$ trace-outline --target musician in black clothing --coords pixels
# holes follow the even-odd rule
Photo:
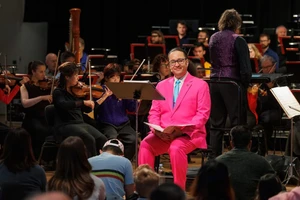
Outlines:
[[[94,101],[90,100],[82,100],[76,97],[71,90],[71,87],[76,85],[78,82],[78,69],[75,63],[71,62],[66,62],[59,67],[60,75],[59,84],[53,93],[53,102],[56,109],[60,118],[61,123],[57,125],[59,134],[64,137],[73,136],[79,136],[84,142],[89,154],[89,158],[98,154],[98,150],[101,149],[104,144],[107,140],[105,136],[94,127],[84,122],[83,117],[83,112],[91,112],[94,107]]]
[[[25,116],[22,123],[22,127],[31,134],[33,151],[36,158],[38,158],[41,150],[42,145],[44,142],[47,136],[51,135],[51,132],[49,130],[44,113],[44,110],[46,106],[52,103],[51,88],[45,89],[47,88],[41,88],[40,85],[41,81],[45,79],[46,66],[43,62],[39,61],[34,61],[29,64],[28,69],[28,73],[30,77],[30,81],[21,86],[20,90],[21,102],[24,108]]]
[[[266,92],[262,93],[259,93],[259,100],[258,123],[262,125],[264,128],[264,134],[266,134],[267,145],[270,144],[271,137],[273,133],[273,128],[274,124],[279,124],[283,113],[283,111],[281,107],[271,92],[270,89],[275,87],[286,86],[287,84],[287,80],[283,77],[268,83],[263,83],[259,88]],[[271,74],[275,72],[276,68],[276,62],[271,56],[265,55],[260,59],[261,63],[262,73],[267,74]],[[264,143],[262,143],[261,152],[262,155],[265,155],[266,152],[268,147],[265,147]]]

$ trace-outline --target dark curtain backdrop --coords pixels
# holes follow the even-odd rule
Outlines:
[[[294,0],[226,0],[221,1],[213,0],[201,0],[188,2],[184,1],[180,4],[174,1],[169,0],[135,1],[128,1],[110,0],[106,1],[74,0],[49,0],[45,1],[35,0],[26,0],[24,22],[48,22],[49,26],[48,35],[48,52],[58,52],[58,50],[64,50],[64,43],[68,41],[69,26],[68,21],[70,16],[69,9],[77,7],[81,9],[80,22],[80,35],[85,40],[87,52],[93,47],[113,49],[110,54],[118,55],[120,63],[125,59],[129,59],[129,55],[130,51],[129,44],[137,41],[137,35],[150,35],[152,25],[168,25],[169,19],[198,19],[201,27],[208,23],[217,23],[220,16],[225,9],[234,8],[241,14],[253,14],[255,22],[258,27],[257,32],[261,33],[264,28],[273,28],[280,24],[289,25],[288,23],[292,18],[292,14],[296,13],[300,13],[300,1]]]

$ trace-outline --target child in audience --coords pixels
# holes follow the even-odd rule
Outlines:
[[[135,189],[138,194],[139,197],[138,200],[144,200],[148,199],[151,193],[159,184],[159,175],[154,171],[152,169],[148,164],[143,164],[136,168],[136,169],[134,173],[134,177]]]

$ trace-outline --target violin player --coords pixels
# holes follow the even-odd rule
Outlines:
[[[135,153],[136,132],[132,127],[129,119],[127,115],[127,110],[130,112],[135,112],[136,106],[136,101],[127,99],[118,99],[109,88],[106,87],[105,83],[110,82],[120,82],[121,68],[119,64],[115,63],[109,63],[104,69],[104,78],[102,81],[102,87],[106,89],[106,91],[100,99],[96,101],[97,104],[95,110],[95,119],[99,125],[99,130],[109,139],[119,139],[124,145],[125,149],[124,156],[130,160],[134,157]]]
[[[0,101],[8,105],[15,96],[19,91],[20,87],[21,86],[30,80],[29,79],[29,78],[25,76],[22,79],[17,82],[15,86],[14,85],[12,91],[11,88],[4,79],[3,79],[5,82],[5,87],[4,89],[0,89]],[[4,140],[6,136],[11,129],[6,125],[0,122],[0,146],[4,144]],[[3,73],[3,77],[6,72],[4,70]]]
[[[280,105],[272,94],[270,90],[271,88],[283,86],[287,86],[287,81],[285,77],[282,77],[268,83],[263,83],[259,88],[266,92],[265,94],[259,93],[258,94],[259,109],[258,114],[258,124],[262,125],[264,129],[264,134],[266,134],[266,143],[262,142],[261,149],[260,148],[261,155],[265,155],[268,149],[269,144],[271,143],[271,139],[273,132],[273,124],[279,124],[282,117],[283,111]],[[276,69],[276,62],[273,57],[268,55],[264,55],[260,60],[262,72],[264,74],[270,74],[275,73]],[[267,147],[264,145],[267,144]]]
[[[10,76],[8,75],[10,74],[5,71],[2,72],[3,75],[0,75],[1,77],[1,82],[3,78],[3,84],[5,84],[4,88],[2,89],[1,87],[0,92],[0,101],[8,105],[19,91],[20,87],[24,84],[28,82],[30,80],[29,78],[25,76],[22,78],[16,78],[18,79],[15,85],[14,85],[12,90],[8,83],[9,80],[10,82],[9,78]],[[6,73],[7,75],[8,78],[7,78],[6,77]],[[15,78],[14,76],[13,78]]]
[[[93,100],[83,100],[77,97],[72,91],[72,87],[78,85],[78,74],[79,70],[74,62],[66,62],[59,66],[60,75],[59,79],[59,83],[53,92],[53,103],[60,118],[60,123],[56,125],[59,127],[57,130],[63,137],[74,136],[78,136],[82,139],[85,144],[88,153],[88,157],[91,157],[97,155],[99,151],[107,140],[107,138],[98,130],[94,127],[84,121],[83,116],[83,112],[87,113],[91,112],[95,105]]]
[[[34,61],[29,63],[28,70],[28,74],[30,77],[30,81],[21,86],[20,90],[21,100],[22,106],[24,107],[25,117],[22,123],[22,127],[27,130],[30,134],[32,139],[32,145],[34,154],[38,159],[41,149],[42,145],[44,142],[46,137],[51,134],[48,127],[44,113],[44,110],[46,106],[52,103],[51,88],[41,88],[40,83],[45,80],[46,65],[41,61]]]

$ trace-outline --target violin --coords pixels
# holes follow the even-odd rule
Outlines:
[[[10,86],[14,86],[18,80],[19,81],[20,81],[24,78],[18,77],[14,75],[9,72],[5,73],[7,74],[1,74],[0,77],[0,84],[6,84]]]
[[[47,90],[51,89],[53,84],[53,81],[50,77],[49,79],[39,80],[38,82],[38,86],[39,86],[41,90]],[[54,83],[56,86],[58,82],[58,81],[57,79]]]
[[[91,88],[90,86],[85,84],[81,82],[78,82],[77,85],[71,87],[71,90],[74,95],[79,98],[84,98],[90,95],[90,90],[92,93],[92,97],[97,99],[101,98],[104,93],[105,93],[105,89],[102,86],[98,85],[91,85]]]

